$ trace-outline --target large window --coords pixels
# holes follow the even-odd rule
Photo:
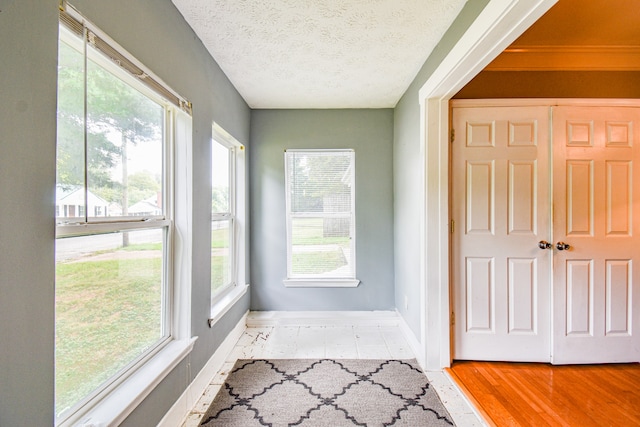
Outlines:
[[[125,52],[96,29],[87,27],[76,11],[61,11],[58,69],[56,220],[56,288],[55,409],[57,424],[69,423],[97,405],[100,400],[176,337],[173,303],[174,291],[172,253],[174,222],[173,208],[174,182],[172,171],[176,117],[183,112],[163,95],[162,90],[155,90],[153,86],[159,84],[148,74],[133,76],[138,65],[125,59]]]
[[[353,150],[287,150],[285,154],[288,258],[287,256],[288,280],[284,283],[290,286],[355,286],[359,283],[355,278],[355,158]]]

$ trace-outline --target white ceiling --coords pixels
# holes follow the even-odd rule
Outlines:
[[[172,0],[216,61],[251,108],[385,108],[394,107],[443,35],[463,7],[466,0]]]

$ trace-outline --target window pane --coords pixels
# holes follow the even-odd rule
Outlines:
[[[164,108],[94,61],[89,61],[87,65],[87,137],[88,217],[125,216],[149,216],[162,215],[163,127]]]
[[[291,205],[290,212],[309,212],[342,213],[351,212],[351,173],[353,152],[317,152],[313,153],[297,152],[288,152],[288,174]]]
[[[212,227],[211,234],[212,238],[211,247],[211,276],[212,296],[231,282],[231,270],[232,266],[230,254],[231,246],[231,231],[232,220],[221,220],[219,221],[212,221]]]
[[[350,231],[350,221],[349,217],[332,218],[292,218],[292,248],[291,271],[293,277],[341,278],[354,276],[351,260],[350,241],[349,235]]]
[[[59,44],[58,79],[57,134],[56,216],[59,222],[72,221],[79,221],[84,215],[85,198],[84,189],[84,94],[83,86],[84,74],[83,55],[62,40]]]
[[[166,334],[163,322],[163,294],[164,268],[163,263],[164,229],[153,229],[127,232],[130,245],[122,247],[124,233],[118,233],[60,239],[56,239],[56,345],[55,349],[56,371],[56,416],[73,406],[130,363],[158,343]]]
[[[230,170],[229,166],[230,160],[230,149],[213,140],[212,149],[212,213],[230,213],[230,202],[229,198],[230,182]]]

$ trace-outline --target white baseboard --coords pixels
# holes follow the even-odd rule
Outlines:
[[[399,317],[396,311],[251,311],[247,318],[247,327],[292,326],[399,326]]]
[[[226,359],[243,333],[246,328],[248,311],[242,317],[234,328],[228,335],[212,356],[176,402],[165,415],[158,425],[158,427],[174,427],[182,425],[191,410],[195,405],[216,373],[220,370]]]
[[[425,349],[406,322],[404,318],[398,313],[399,322],[399,326],[412,351],[421,367],[425,370]]]

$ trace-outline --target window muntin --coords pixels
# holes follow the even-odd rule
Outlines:
[[[355,279],[355,229],[354,225],[355,199],[354,187],[355,181],[355,158],[353,150],[286,150],[285,157],[287,227],[288,254],[287,261],[288,279]]]
[[[211,293],[213,301],[223,291],[236,284],[235,269],[235,198],[236,189],[235,182],[235,164],[236,160],[235,147],[223,141],[212,139],[212,211],[211,216],[212,220],[211,231]]]
[[[172,270],[171,249],[173,180],[170,165],[172,148],[170,126],[174,117],[174,107],[97,50],[83,43],[83,37],[61,25],[59,45],[58,119],[56,206],[56,423],[60,424],[95,404],[102,392],[133,372],[145,360],[170,341],[172,334]]]

